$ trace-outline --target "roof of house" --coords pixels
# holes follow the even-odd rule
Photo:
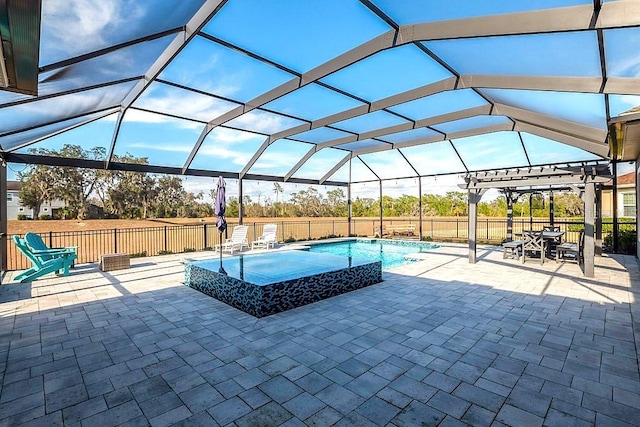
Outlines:
[[[19,191],[21,188],[21,183],[20,181],[16,181],[8,180],[7,183],[7,190],[14,191]]]
[[[618,176],[618,185],[634,185],[635,183],[635,172],[631,172],[626,174]]]

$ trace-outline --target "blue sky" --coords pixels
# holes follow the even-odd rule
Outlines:
[[[162,82],[152,82],[125,115],[114,153],[148,157],[151,164],[182,167],[207,122],[282,84],[390,30],[390,26],[356,0],[291,1],[231,0],[203,29],[204,34],[244,48],[283,67],[279,68],[197,35],[161,73]],[[453,75],[412,43],[377,53],[264,105],[268,111],[252,110],[209,133],[191,164],[192,168],[240,172],[268,135],[282,131],[403,92],[448,79]],[[500,89],[471,90],[465,89],[438,93],[301,133],[273,142],[248,173],[284,176],[316,143],[388,127],[471,108],[488,105],[487,99],[601,129],[606,129],[604,95]],[[351,179],[400,178],[415,174],[452,173],[450,178],[431,183],[434,192],[451,190],[466,167],[473,169],[528,165],[524,149],[532,163],[595,159],[590,153],[528,133],[499,132],[404,148],[392,151],[365,154],[351,165]],[[42,66],[185,24],[203,0],[151,1],[116,0],[98,3],[88,0],[44,1],[40,60]],[[461,74],[487,74],[590,77],[601,75],[595,31],[570,33],[430,41],[422,44]],[[45,94],[81,87],[91,81],[101,83],[143,74],[173,38],[166,36],[41,75],[41,92]],[[0,111],[0,132],[10,132],[16,127],[70,119],[46,128],[49,133],[80,120],[73,117],[83,111],[116,106],[135,83],[123,83]],[[454,6],[440,7],[437,0],[373,0],[400,25],[592,3],[586,0],[565,0],[484,2],[461,0]],[[609,76],[640,77],[640,57],[629,55],[625,42],[640,49],[639,30],[605,30]],[[449,133],[512,123],[503,116],[480,115],[423,128],[377,136],[382,142],[397,143]],[[65,144],[110,147],[117,115],[110,116],[37,143],[33,147],[60,148]],[[320,179],[351,150],[389,145],[379,141],[369,139],[320,150],[292,176]],[[640,104],[639,96],[611,95],[610,112],[613,116]],[[211,183],[189,178],[187,188],[206,189]],[[251,195],[270,193],[248,182],[245,191]],[[339,169],[331,179],[348,179],[348,164]],[[414,191],[410,179],[405,187],[398,186],[398,193]],[[0,93],[0,102],[16,99],[16,95]],[[340,92],[351,92],[357,100]]]

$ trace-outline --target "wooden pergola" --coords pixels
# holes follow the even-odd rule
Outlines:
[[[584,224],[585,228],[584,255],[584,274],[588,277],[594,277],[594,260],[596,253],[596,230],[601,235],[601,215],[597,214],[601,209],[601,198],[595,195],[600,192],[601,185],[611,180],[612,176],[608,165],[597,162],[593,164],[574,166],[569,165],[548,167],[511,169],[503,171],[470,173],[465,176],[465,183],[458,186],[468,191],[468,207],[469,263],[476,263],[477,221],[477,205],[486,191],[490,189],[499,189],[505,193],[507,201],[508,225],[508,235],[512,231],[514,194],[536,191],[548,190],[548,191],[569,189],[579,194],[584,203]]]

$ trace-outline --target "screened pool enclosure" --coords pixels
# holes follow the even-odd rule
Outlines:
[[[50,164],[238,179],[241,196],[243,179],[347,187],[357,183],[454,174],[471,183],[483,171],[529,178],[510,187],[536,187],[540,166],[570,170],[575,182],[540,180],[541,187],[597,184],[593,171],[612,161],[635,161],[639,153],[626,130],[624,114],[640,104],[640,0],[455,1],[335,0],[302,1],[220,0],[87,1],[37,0],[21,2],[8,0],[0,6],[3,63],[0,96],[0,153],[3,163]],[[105,157],[94,161],[33,155],[37,148],[59,149],[68,143],[104,149]],[[148,158],[149,165],[126,163],[126,154]],[[2,195],[6,193],[6,169],[1,170]],[[2,232],[6,233],[6,218],[2,218]]]

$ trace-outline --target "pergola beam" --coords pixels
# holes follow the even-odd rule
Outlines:
[[[458,184],[461,189],[490,189],[513,188],[537,186],[560,185],[582,184],[593,183],[602,183],[610,181],[610,177],[585,175],[569,175],[567,176],[559,176],[543,177],[520,179],[507,179],[503,180],[470,182],[465,184]]]

